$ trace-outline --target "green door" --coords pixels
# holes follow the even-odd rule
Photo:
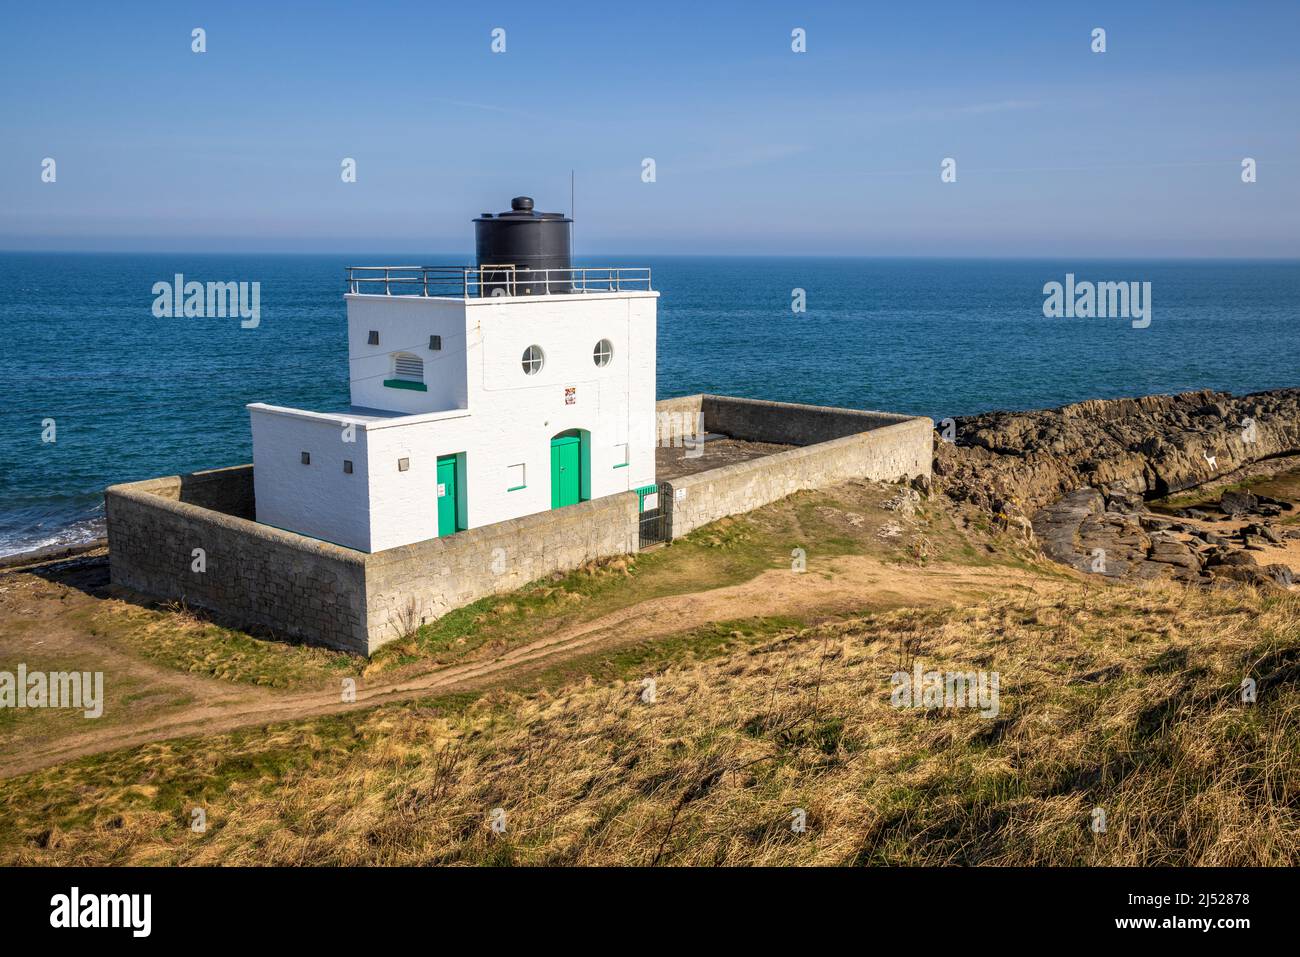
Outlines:
[[[581,458],[581,442],[578,436],[564,436],[551,439],[551,472],[552,508],[558,508],[579,502],[581,490],[580,478]]]
[[[437,493],[438,537],[454,534],[457,530],[457,509],[456,456],[450,456],[437,459]]]

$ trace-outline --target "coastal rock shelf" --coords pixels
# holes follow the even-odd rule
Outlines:
[[[1242,493],[1225,492],[1218,506],[1221,519],[1197,509],[1182,510],[1176,519],[1134,508],[1129,498],[1121,494],[1109,498],[1097,489],[1083,487],[1034,514],[1033,529],[1046,556],[1081,571],[1118,579],[1145,580],[1166,577],[1197,584],[1210,584],[1223,580],[1288,587],[1294,582],[1289,564],[1259,560],[1267,552],[1285,548],[1291,540],[1300,539],[1300,530],[1271,525],[1258,509],[1283,513],[1293,511],[1292,504],[1244,495],[1251,503],[1248,511],[1241,511]]]
[[[1300,453],[1300,389],[1281,389],[1240,396],[1206,390],[1170,396],[1156,395],[1133,399],[1092,400],[1054,409],[1024,412],[995,412],[956,419],[954,442],[936,442],[935,475],[950,498],[974,503],[992,512],[1030,515],[1080,487],[1127,489],[1149,500],[1200,486],[1258,461]]]
[[[1290,503],[1233,489],[1225,490],[1211,513],[1191,508],[1166,516],[1146,510],[1147,502],[1175,493],[1267,471],[1271,461],[1300,453],[1300,389],[1286,389],[1241,396],[1207,391],[1135,399],[1095,400],[1049,410],[1016,413],[996,412],[956,420],[954,441],[936,443],[935,480],[951,498],[977,505],[1010,524],[1031,519],[1034,533],[1047,557],[1085,572],[1133,580],[1168,578],[1202,584],[1225,580],[1291,586],[1292,566],[1269,558],[1287,555],[1300,531],[1273,523],[1294,508]]]

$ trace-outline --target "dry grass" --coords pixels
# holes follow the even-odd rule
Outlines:
[[[181,602],[173,602],[154,608],[110,597],[95,608],[67,618],[68,624],[78,623],[92,639],[108,639],[151,663],[186,673],[272,688],[293,688],[325,684],[344,675],[361,673],[365,663],[353,656],[330,649],[259,637],[212,622],[206,614]]]
[[[655,673],[655,703],[643,702],[640,672],[611,681],[586,680],[556,691],[494,692],[475,701],[410,704],[227,736],[163,744],[59,767],[7,782],[0,798],[0,860],[10,863],[472,864],[938,864],[1275,865],[1300,863],[1300,595],[1187,589],[1169,584],[1100,587],[1044,580],[965,608],[892,611],[803,630],[710,660],[673,664]],[[916,654],[927,668],[999,672],[1002,710],[994,720],[969,710],[899,710],[890,706],[889,679],[901,655]],[[1243,705],[1237,688],[1246,675],[1257,680],[1258,702]],[[188,831],[190,806],[207,809],[208,833]],[[1093,807],[1106,810],[1106,833],[1089,830]],[[504,835],[489,827],[493,808],[507,812]],[[796,808],[808,813],[805,834],[789,827]]]

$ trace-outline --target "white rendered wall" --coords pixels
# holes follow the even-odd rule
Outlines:
[[[404,419],[391,420],[368,431],[371,532],[371,552],[425,540],[438,536],[437,458],[465,452],[467,463],[474,455],[475,417],[469,412],[450,418],[432,420]],[[472,503],[474,486],[471,479],[466,503]],[[408,467],[404,472],[398,467],[401,459],[407,459]]]
[[[377,551],[437,536],[437,458],[463,452],[464,525],[471,528],[551,509],[550,440],[558,433],[577,428],[589,433],[590,497],[596,498],[654,483],[656,293],[627,293],[451,301],[413,297],[348,296],[353,405],[415,413],[359,423],[352,476],[339,471],[305,488],[293,467],[308,442],[338,444],[339,418],[253,406],[255,483],[259,521],[368,551]],[[382,387],[393,351],[423,342],[424,350],[404,348],[424,358],[429,393]],[[539,374],[525,375],[520,359],[529,344],[542,347],[546,361]],[[602,337],[613,343],[613,358],[606,367],[596,367],[591,353]],[[427,352],[429,331],[441,328],[443,353]],[[379,347],[364,346],[370,329],[380,332]],[[463,376],[447,366],[451,356],[461,357]],[[524,488],[515,487],[518,465],[524,466]],[[618,468],[624,446],[628,464]],[[360,488],[364,499],[347,498]],[[436,380],[430,370],[446,367]],[[430,408],[458,410],[428,414]],[[364,512],[338,517],[336,511]],[[449,332],[459,322],[461,333]]]
[[[654,482],[655,296],[643,294],[615,296],[560,296],[470,301],[467,305],[468,417],[433,421],[388,420],[369,426],[372,550],[376,551],[436,536],[436,459],[441,456],[465,453],[464,492],[467,526],[473,528],[551,508],[550,443],[552,436],[574,428],[590,432],[591,498],[634,489]],[[529,345],[540,345],[546,357],[542,371],[532,376],[523,373],[522,354]],[[600,338],[609,338],[615,353],[608,367],[596,367],[591,354]],[[629,465],[616,469],[617,445],[629,444]],[[524,465],[524,488],[516,488],[512,466]],[[398,471],[398,459],[409,458],[408,471]],[[574,388],[573,404],[565,404],[567,388]]]
[[[366,463],[368,434],[360,427],[354,429],[355,442],[343,442],[343,427],[330,417],[288,414],[257,406],[250,406],[254,461],[254,490],[258,522],[363,551],[371,551],[370,500]],[[344,459],[353,461],[353,474],[343,473]],[[310,465],[301,464],[301,452],[310,453]]]
[[[466,408],[465,307],[460,300],[402,296],[387,297],[347,295],[349,368],[352,406],[412,413]],[[426,392],[386,387],[383,382],[393,377],[392,355],[402,351],[423,359]],[[429,350],[430,335],[441,335],[441,351]],[[368,345],[369,332],[379,332],[379,345]]]
[[[558,433],[575,428],[590,432],[591,498],[631,489],[654,482],[653,431],[637,435],[642,420],[653,424],[656,293],[626,293],[616,296],[553,296],[471,301],[467,310],[471,356],[482,355],[481,373],[469,377],[470,400],[481,450],[477,468],[471,464],[471,488],[486,492],[490,503],[482,524],[550,508],[550,439]],[[511,461],[526,463],[528,488],[509,494],[509,503],[496,504]],[[522,373],[521,358],[528,345],[540,345],[546,357],[542,371],[530,376]],[[596,367],[591,354],[600,338],[610,339],[615,353],[608,367]],[[630,465],[616,469],[616,445],[629,444]],[[567,388],[574,388],[573,404],[566,404]]]
[[[627,392],[629,432],[631,439],[631,464],[628,470],[628,488],[633,489],[655,484],[657,369],[657,298],[628,300],[629,318],[635,355],[629,362],[628,387]]]

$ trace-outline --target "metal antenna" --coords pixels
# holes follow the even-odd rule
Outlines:
[[[573,257],[573,232],[575,224],[575,195],[576,191],[575,186],[575,172],[571,168],[571,194],[570,217],[571,221],[570,230],[570,264],[572,267]]]

